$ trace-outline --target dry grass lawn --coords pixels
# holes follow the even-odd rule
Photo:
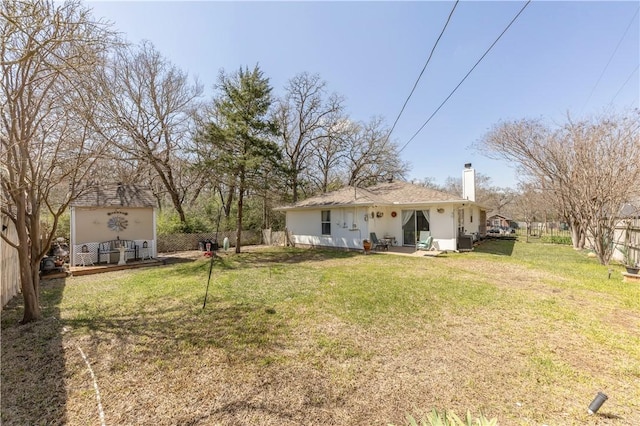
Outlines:
[[[207,259],[144,270],[123,271],[43,282],[44,320],[36,324],[16,325],[21,316],[20,300],[5,308],[2,317],[2,384],[1,419],[3,425],[166,425],[370,425],[405,424],[407,413],[417,417],[434,408],[498,418],[500,425],[640,425],[640,287],[621,282],[621,267],[610,270],[569,247],[494,240],[478,247],[474,252],[427,258],[272,248],[235,255],[224,255],[215,263],[206,309],[202,308],[209,266]],[[599,390],[610,397],[595,416],[587,415],[587,406]]]

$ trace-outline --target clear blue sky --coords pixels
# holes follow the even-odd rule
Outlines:
[[[108,19],[131,43],[149,39],[164,56],[204,84],[210,98],[219,70],[234,71],[241,67],[259,64],[279,96],[288,79],[303,71],[319,74],[328,84],[328,90],[344,95],[348,112],[353,120],[367,120],[373,116],[383,116],[391,127],[422,68],[455,2],[389,2],[177,2],[91,2],[87,3],[97,17]],[[506,164],[488,159],[469,147],[501,120],[541,117],[551,123],[563,123],[568,112],[574,119],[610,110],[619,111],[639,105],[639,2],[533,1],[445,105],[402,152],[402,158],[412,164],[409,179],[431,177],[441,185],[448,176],[460,177],[464,163],[472,162],[477,171],[490,177],[495,186],[516,187],[516,171]],[[526,3],[519,1],[483,2],[460,1],[431,61],[391,137],[402,147],[438,107]]]

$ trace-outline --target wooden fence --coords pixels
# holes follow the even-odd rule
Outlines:
[[[217,241],[221,248],[225,237],[229,239],[230,246],[235,248],[236,242],[236,231],[221,231],[216,234],[215,232],[186,234],[173,234],[158,236],[157,250],[161,253],[194,250],[202,250],[201,244],[207,241]],[[265,230],[248,230],[242,232],[242,245],[255,245],[259,244],[276,245],[284,245],[285,237],[285,232],[273,232],[269,229]]]
[[[12,247],[0,238],[0,282],[1,292],[0,299],[2,308],[15,296],[20,292],[20,276],[19,269],[18,252]],[[13,223],[7,218],[2,216],[2,232],[10,241],[17,241],[17,234]]]
[[[636,262],[640,262],[640,218],[634,218],[621,221],[616,224],[613,241],[614,244],[612,258],[617,261],[622,262],[624,257],[623,252],[625,248],[625,243],[629,243],[628,247],[630,258]],[[626,241],[628,232],[628,241]]]

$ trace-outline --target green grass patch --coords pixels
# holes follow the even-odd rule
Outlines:
[[[78,346],[86,352],[99,383],[108,423],[119,424],[402,424],[408,413],[428,412],[433,408],[484,413],[504,424],[582,424],[590,397],[600,389],[611,394],[604,411],[608,424],[640,424],[640,389],[637,385],[640,368],[640,288],[622,282],[619,269],[600,265],[584,253],[561,245],[496,239],[479,245],[475,251],[432,258],[277,248],[220,257],[214,261],[206,308],[202,309],[211,264],[207,259],[150,269],[123,271],[43,283],[43,301],[47,319],[35,325],[18,326],[20,303],[5,308],[2,319],[2,422],[8,424],[60,423],[89,424],[95,421],[95,399]],[[21,387],[30,399],[8,392]]]
[[[568,245],[572,245],[572,240],[570,236],[550,235],[545,235],[540,238],[541,242],[544,243],[557,244]]]

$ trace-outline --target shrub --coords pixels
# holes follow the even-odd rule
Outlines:
[[[498,426],[497,419],[488,419],[483,415],[481,413],[480,417],[474,419],[468,410],[464,420],[460,419],[453,411],[449,411],[443,410],[441,413],[434,409],[430,413],[418,421],[413,417],[409,415],[407,418],[409,426]]]
[[[557,244],[572,245],[572,240],[570,236],[550,235],[552,236],[543,236],[541,239],[542,242],[547,243]]]
[[[166,235],[178,233],[189,233],[210,232],[212,227],[207,224],[201,217],[188,216],[186,225],[180,221],[178,215],[174,213],[162,213],[157,216],[157,231],[158,235]]]

